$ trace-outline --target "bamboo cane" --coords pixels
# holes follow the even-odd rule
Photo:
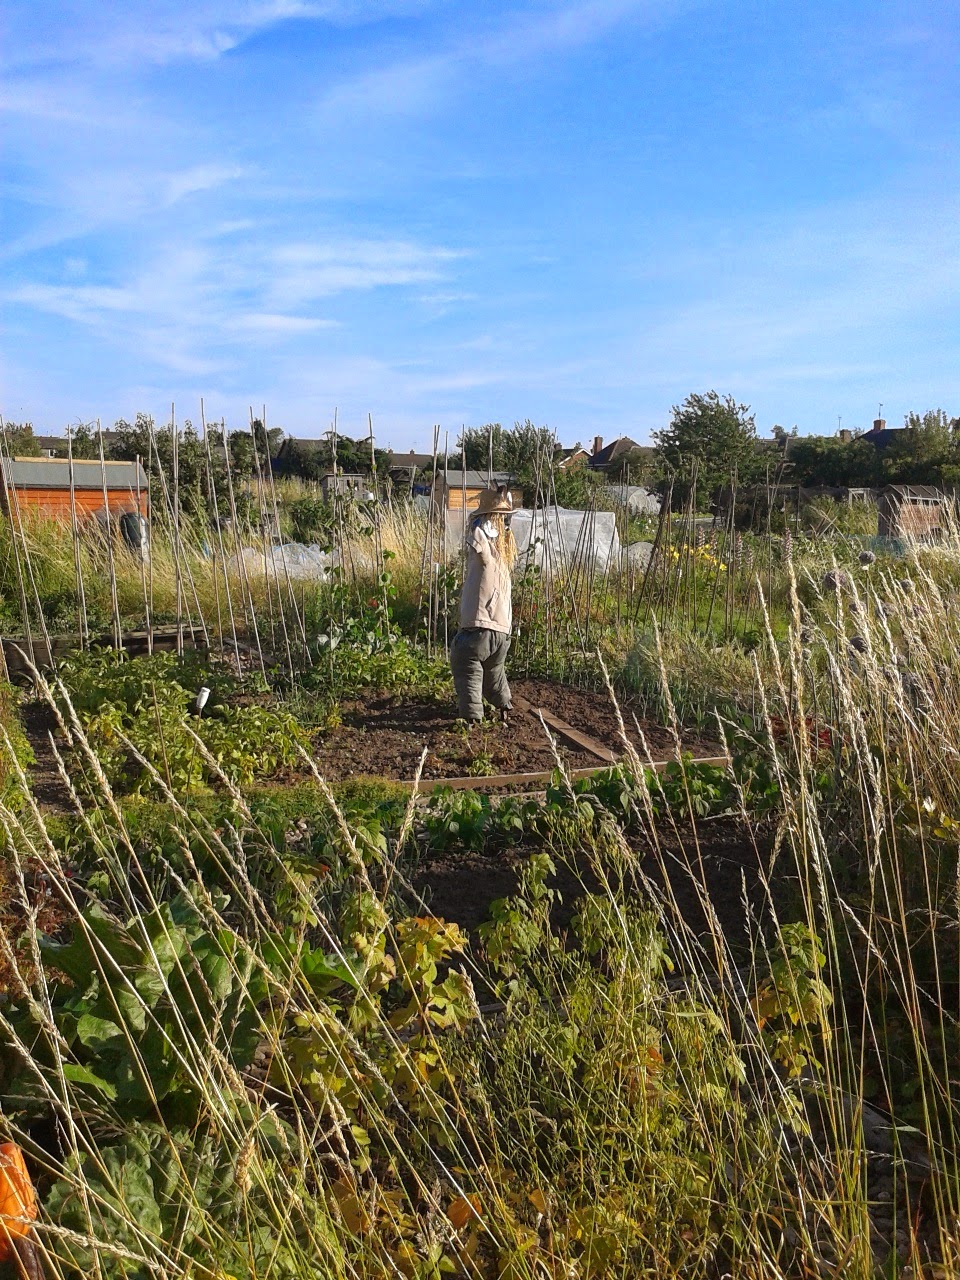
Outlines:
[[[70,493],[71,533],[72,538],[77,589],[78,619],[81,649],[87,648],[89,641],[89,623],[87,611],[84,579],[82,567],[79,530],[76,507],[75,480],[72,444],[72,428],[66,430],[67,442]]]
[[[122,643],[122,629],[119,608],[113,538],[113,515],[110,508],[105,467],[105,456],[101,420],[97,417],[97,431],[101,478],[106,524],[106,537],[114,635],[114,648],[120,650]]]

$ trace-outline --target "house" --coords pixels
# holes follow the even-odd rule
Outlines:
[[[879,418],[874,420],[871,429],[863,434],[862,439],[868,441],[880,450],[884,449],[909,429],[905,427],[895,428],[888,428],[884,419]]]
[[[907,538],[926,541],[935,540],[946,525],[950,501],[945,493],[934,486],[922,485],[888,485],[881,490],[878,502],[878,534],[883,537]]]
[[[523,506],[523,490],[508,472],[493,472],[489,480],[487,471],[467,470],[447,470],[446,474],[438,473],[432,496],[435,503],[446,511],[474,510],[478,504],[481,492],[493,486],[506,485],[515,508]],[[431,486],[417,486],[421,492],[430,494]]]
[[[554,467],[559,470],[571,470],[578,466],[586,465],[589,461],[590,456],[583,447],[578,445],[572,448],[562,448],[557,450],[554,456]]]
[[[34,440],[40,451],[40,456],[47,458],[55,458],[61,455],[66,456],[67,448],[66,438],[53,435],[35,435]]]
[[[148,481],[142,466],[138,462],[120,461],[74,460],[72,466],[67,460],[33,457],[0,458],[0,506],[5,514],[27,518],[32,514],[70,522],[74,511],[79,520],[92,517],[103,521],[107,511],[114,517],[138,511],[144,516],[148,513]]]
[[[387,452],[387,468],[389,476],[394,483],[412,486],[420,472],[425,471],[432,473],[434,464],[434,454],[414,451],[404,452],[396,452],[390,448]],[[442,471],[444,463],[443,454],[437,457],[437,471]]]
[[[64,459],[68,458],[68,441],[65,435],[61,436],[46,434],[42,435],[36,434],[33,438],[39,450],[39,457],[54,459]],[[102,430],[102,436],[105,455],[110,457],[111,447],[118,441],[120,433],[115,430]],[[95,447],[99,435],[94,431],[92,437]]]
[[[588,457],[588,465],[592,470],[608,473],[616,470],[618,465],[622,465],[625,459],[635,453],[645,454],[650,451],[628,437],[622,436],[604,447],[602,436],[596,436],[594,442],[593,453]]]

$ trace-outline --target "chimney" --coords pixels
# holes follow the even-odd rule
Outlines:
[[[872,431],[883,431],[886,427],[886,421],[882,418],[878,418],[873,421]]]
[[[594,441],[593,452],[594,456],[598,455],[601,451],[603,447],[603,438],[600,436],[595,436]]]
[[[839,438],[842,443],[847,444],[851,443],[853,437],[851,429],[840,429],[838,433]]]

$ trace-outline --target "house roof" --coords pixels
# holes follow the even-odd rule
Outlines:
[[[909,429],[905,427],[884,427],[882,428],[872,428],[856,439],[868,441],[878,448],[884,448]]]
[[[66,455],[68,446],[66,435],[42,434],[35,434],[33,438],[39,449],[50,451],[54,450],[59,451]],[[119,433],[115,430],[103,430],[102,435],[105,447],[108,447],[117,440]],[[93,440],[98,439],[97,433],[93,431]]]
[[[405,452],[400,452],[388,450],[388,465],[390,469],[409,468],[421,469],[433,467],[434,453],[419,452],[412,450]],[[438,469],[442,469],[443,463],[443,454],[437,455]]]
[[[64,459],[22,458],[5,459],[0,460],[0,474],[5,485],[25,489],[48,488],[70,489],[70,463]],[[146,490],[148,486],[147,478],[142,466],[133,461],[105,461],[102,471],[100,461],[73,460],[74,489],[102,489],[105,475],[107,490]]]
[[[273,457],[282,457],[294,450],[310,452],[316,452],[322,448],[329,447],[329,440],[324,438],[301,438],[290,436],[285,436]]]
[[[603,468],[609,466],[623,455],[643,448],[629,437],[622,436],[605,446],[598,452],[591,455],[589,459],[589,466],[597,468]]]

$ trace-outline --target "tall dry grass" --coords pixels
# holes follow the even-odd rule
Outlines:
[[[709,831],[689,813],[666,812],[655,784],[639,769],[631,812],[619,824],[570,799],[546,837],[546,852],[577,875],[590,868],[574,942],[550,925],[549,885],[530,862],[524,887],[480,952],[452,953],[460,1018],[447,1017],[405,914],[428,911],[403,889],[418,831],[415,810],[386,849],[327,799],[345,879],[336,894],[270,830],[260,830],[238,791],[232,828],[215,828],[168,791],[173,845],[143,843],[101,777],[97,805],[77,804],[78,827],[101,852],[100,896],[140,959],[119,963],[106,926],[76,886],[23,776],[21,801],[0,811],[27,921],[24,950],[11,956],[19,982],[0,1014],[0,1027],[28,1068],[4,1103],[6,1127],[45,1171],[45,1208],[37,1228],[51,1275],[252,1277],[361,1276],[651,1277],[957,1275],[957,833],[960,820],[960,641],[954,564],[949,551],[919,553],[905,569],[868,566],[833,593],[814,581],[793,586],[790,632],[755,659],[756,743],[780,791],[773,829],[759,825],[744,794],[739,832],[761,852],[760,892],[744,902],[752,959],[733,943],[713,908],[702,861]],[[28,868],[38,868],[90,954],[90,976],[122,1030],[102,1044],[144,1082],[146,1040],[159,1044],[192,1107],[189,1124],[177,1123],[176,1097],[156,1096],[132,1141],[129,1112],[89,1079],[33,922]],[[235,1007],[204,992],[204,984],[255,996],[246,1012],[259,1047],[253,1061],[238,1067]],[[32,1092],[55,1118],[53,1143],[20,1119]],[[677,874],[699,898],[705,923],[693,924]],[[285,888],[283,914],[264,886],[263,867]],[[188,895],[172,918],[162,901],[178,888]],[[672,705],[664,651],[660,678],[668,720]],[[325,969],[304,959],[308,943],[326,953]],[[92,776],[98,765],[72,725]],[[212,937],[215,963],[197,960]],[[87,1026],[87,1052],[104,1029]],[[498,999],[474,997],[495,981]]]

